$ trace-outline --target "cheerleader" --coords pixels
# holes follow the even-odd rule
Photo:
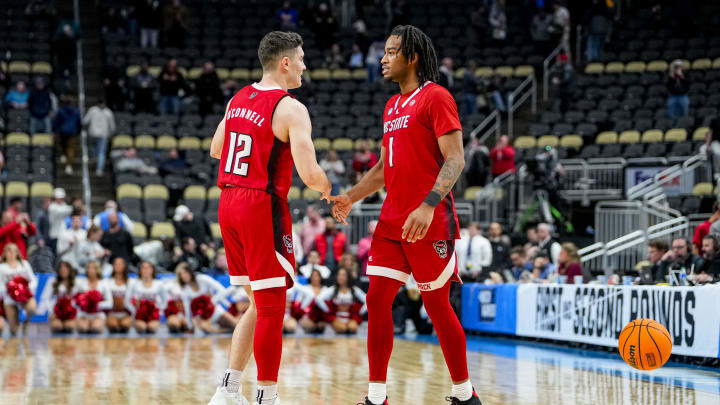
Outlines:
[[[336,333],[356,333],[359,325],[362,320],[362,315],[367,311],[365,303],[365,293],[358,287],[354,285],[354,281],[346,269],[340,268],[337,273],[335,285],[322,293],[315,300],[316,304],[328,315],[328,320],[332,322],[332,326]]]
[[[166,320],[166,325],[171,333],[178,333],[188,330],[184,306],[182,298],[182,288],[179,283],[179,275],[180,269],[176,269],[177,277],[168,280],[164,282],[163,293],[163,303],[164,313]]]
[[[178,281],[182,289],[183,304],[188,328],[195,326],[206,333],[216,333],[224,331],[231,331],[240,320],[227,312],[220,304],[229,305],[225,298],[226,290],[224,286],[211,277],[203,274],[197,274],[190,269],[188,263],[178,263]]]
[[[317,270],[313,270],[310,275],[309,284],[305,286],[301,286],[304,292],[299,302],[300,309],[304,312],[299,323],[306,333],[319,333],[323,332],[327,324],[325,315],[315,302],[315,299],[322,293],[329,288],[322,286],[322,274]]]
[[[11,334],[16,334],[19,324],[19,312],[21,309],[25,311],[26,316],[23,326],[23,334],[25,334],[28,322],[36,312],[37,304],[33,294],[37,287],[37,279],[29,263],[22,259],[19,248],[13,243],[8,243],[4,248],[2,254],[2,263],[0,263],[0,280],[5,290],[3,300],[5,316],[8,322]]]
[[[85,271],[87,279],[82,284],[82,290],[76,297],[75,301],[78,308],[78,312],[76,324],[78,330],[82,333],[102,333],[105,327],[106,320],[106,316],[103,311],[112,309],[113,303],[113,298],[102,278],[102,272],[100,263],[96,261],[92,261],[87,264]]]
[[[72,333],[76,327],[77,308],[74,302],[75,295],[85,290],[84,281],[76,278],[77,272],[68,261],[61,261],[57,266],[55,279],[52,283],[51,288],[45,288],[41,302],[43,307],[49,309],[49,314],[48,319],[52,333]]]
[[[4,297],[6,293],[6,288],[4,283],[2,283],[1,277],[1,273],[0,276],[0,335],[2,335],[2,331],[4,330],[5,326],[5,318],[4,301]]]
[[[113,270],[109,278],[103,280],[104,286],[112,297],[113,303],[106,316],[106,322],[108,330],[113,333],[124,333],[128,332],[131,326],[132,320],[130,313],[125,306],[125,298],[127,289],[129,285],[127,263],[122,257],[116,257],[112,262]]]
[[[138,333],[155,333],[160,325],[159,316],[163,303],[163,286],[161,282],[156,279],[156,271],[154,266],[150,263],[146,261],[140,265],[139,280],[135,280],[129,284],[126,292],[125,301],[125,307],[129,309],[133,319],[133,326]]]
[[[243,286],[234,286],[230,285],[226,290],[225,298],[229,301],[230,305],[227,311],[233,316],[240,319],[243,315],[250,307],[250,298],[245,290]]]

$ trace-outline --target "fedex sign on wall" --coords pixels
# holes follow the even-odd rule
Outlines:
[[[651,166],[647,167],[625,167],[625,189],[626,195],[630,188],[648,179],[652,178],[659,173],[668,168],[664,166]],[[667,196],[674,196],[692,193],[692,187],[694,184],[694,173],[690,172],[685,174],[685,178],[684,185],[680,176],[673,179],[663,187]]]

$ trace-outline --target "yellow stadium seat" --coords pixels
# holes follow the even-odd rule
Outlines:
[[[53,70],[52,66],[50,63],[42,61],[38,61],[38,62],[33,63],[31,68],[32,72],[32,74],[37,75],[48,75],[52,74]]]
[[[201,142],[199,138],[195,137],[181,137],[178,143],[178,148],[182,150],[193,149],[200,149],[201,147]]]
[[[134,142],[135,148],[142,149],[155,149],[156,143],[155,138],[151,136],[147,135],[141,135],[136,137]]]
[[[144,223],[140,222],[137,222],[133,221],[133,230],[131,235],[135,238],[144,239],[148,238],[147,237],[147,228]]]
[[[262,73],[263,75],[262,69],[258,68],[254,69],[250,72],[250,78],[253,80],[260,80],[262,77]]]
[[[475,71],[475,76],[481,78],[485,78],[492,77],[494,73],[493,69],[490,67],[482,66],[484,67],[478,67]]]
[[[494,73],[500,76],[505,77],[510,77],[513,75],[514,71],[513,67],[509,66],[497,66],[499,67],[495,68]]]
[[[30,197],[52,197],[54,188],[50,183],[44,182],[33,182],[30,188]]]
[[[15,196],[20,197],[27,197],[29,194],[29,188],[27,183],[23,182],[9,182],[6,186],[4,191],[6,196],[15,197]]]
[[[160,66],[151,66],[148,68],[148,72],[151,76],[156,77],[158,77],[160,74],[162,70],[162,67]]]
[[[331,76],[330,70],[326,69],[316,69],[311,72],[311,78],[315,80],[328,80],[332,77]]]
[[[137,75],[140,72],[141,68],[140,66],[136,65],[128,65],[126,69],[126,75],[129,77],[133,77]]]
[[[177,67],[178,72],[185,78],[188,77],[188,70],[185,68],[181,66],[179,67]]]
[[[129,148],[133,147],[133,138],[127,135],[117,135],[112,138],[111,145],[111,149],[120,149]]]
[[[326,150],[330,149],[331,145],[331,143],[329,139],[325,138],[318,138],[313,141],[314,146],[316,150]]]
[[[210,223],[211,233],[214,239],[222,239],[221,230],[219,223]]]
[[[622,73],[624,70],[624,64],[621,62],[609,62],[605,67],[605,73]]]
[[[639,61],[633,61],[626,64],[625,68],[625,72],[628,73],[640,73],[645,72],[646,68],[646,66],[645,62]]]
[[[376,140],[370,138],[363,140],[367,143],[370,150],[375,150],[380,148],[380,146]],[[355,144],[355,148],[357,148],[357,142],[361,140],[357,140]]]
[[[542,136],[537,139],[537,147],[544,147],[549,146],[554,148],[558,146],[559,142],[559,140],[557,136],[551,135],[544,135],[546,136]]]
[[[715,59],[714,59],[712,64],[712,68],[715,69],[720,69],[720,57]]]
[[[213,138],[204,138],[202,141],[202,149],[206,151],[208,151],[211,149],[212,139]]]
[[[177,141],[176,137],[164,135],[166,136],[162,136],[158,137],[156,147],[159,149],[170,149],[177,148]]]
[[[30,146],[30,137],[28,134],[21,132],[12,132],[7,135],[5,142],[6,146],[16,145],[19,146]]]
[[[289,189],[287,198],[289,199],[287,200],[295,200],[300,199],[302,195],[300,189],[296,186],[291,186]]]
[[[596,139],[596,143],[599,144],[613,144],[618,142],[618,136],[617,132],[613,131],[605,131],[597,135]]]
[[[31,66],[29,62],[25,61],[11,61],[9,64],[8,69],[11,74],[14,73],[23,73],[27,74],[31,73]]]
[[[692,192],[693,195],[698,196],[712,195],[713,193],[713,188],[712,183],[708,182],[703,182],[705,183],[699,183],[694,186]]]
[[[49,134],[37,133],[32,136],[31,143],[33,147],[53,147],[54,145],[53,137]]]
[[[368,71],[365,69],[354,69],[352,73],[352,79],[355,80],[367,80],[368,78]]]
[[[136,184],[122,184],[117,187],[116,194],[117,199],[130,198],[142,198],[142,190],[140,186]]]
[[[169,192],[166,186],[161,184],[151,184],[144,187],[143,193],[143,198],[148,199],[161,199],[165,200],[169,199]]]
[[[513,75],[517,77],[526,77],[530,75],[534,75],[534,67],[530,65],[521,65],[514,68],[514,70]]]
[[[688,70],[691,68],[691,63],[689,60],[683,59],[681,60],[683,69],[687,71]]]
[[[350,70],[346,69],[335,69],[331,71],[331,79],[336,80],[350,80],[352,77],[352,73]]]
[[[520,149],[527,149],[536,147],[537,143],[537,142],[536,138],[528,136],[521,136],[517,138],[516,138],[514,142],[514,147]]]
[[[152,225],[150,233],[150,237],[153,239],[168,238],[175,238],[176,233],[175,228],[173,224],[168,222],[157,222]]]
[[[309,188],[305,188],[302,193],[302,196],[304,200],[313,201],[317,200],[321,197],[321,193],[317,191],[313,190]]]
[[[663,133],[661,130],[655,129],[649,129],[651,130],[647,130],[642,134],[641,141],[643,143],[651,143],[662,142],[663,140]]]
[[[193,185],[186,187],[183,193],[183,199],[187,200],[190,199],[201,199],[203,200],[207,198],[207,191],[205,187],[198,185]]]
[[[250,79],[250,72],[248,69],[242,68],[236,68],[231,71],[230,76],[232,79],[237,80],[241,80],[246,81]]]
[[[467,69],[463,67],[459,67],[461,68],[456,69],[454,73],[454,78],[457,79],[462,79],[463,76],[467,70]]]
[[[465,190],[464,197],[465,200],[474,200],[477,193],[481,191],[482,191],[483,187],[477,186],[472,186],[474,187],[469,187]]]
[[[580,151],[584,143],[582,136],[576,135],[568,134],[570,135],[564,135],[560,140],[560,147],[573,148]]]
[[[230,73],[229,69],[225,68],[216,68],[216,72],[220,80],[226,80],[230,77]]]
[[[189,70],[187,77],[192,80],[196,80],[197,79],[201,76],[203,72],[203,68],[201,67],[194,67]]]
[[[628,130],[622,132],[619,137],[618,142],[627,144],[632,143],[638,143],[640,142],[640,138],[641,136],[639,132],[634,130]]]
[[[605,66],[601,63],[589,63],[585,68],[585,73],[588,74],[601,74],[605,71]]]
[[[693,69],[698,69],[703,70],[712,68],[712,62],[710,59],[706,58],[702,58],[696,60],[692,62],[691,67]]]
[[[353,142],[351,139],[345,138],[339,138],[332,141],[332,149],[336,150],[337,151],[349,151],[353,150]]]
[[[664,142],[685,142],[687,139],[687,130],[683,128],[674,128],[669,130],[665,133]]]
[[[709,127],[699,127],[694,131],[693,136],[693,141],[704,141],[706,140],[706,136],[709,131]]]
[[[0,183],[0,197],[4,196],[4,185],[3,187],[2,183]]]
[[[210,200],[211,199],[219,199],[222,191],[219,187],[215,186],[211,186],[208,190],[207,198]]]
[[[668,63],[665,61],[658,60],[654,60],[649,63],[646,68],[646,71],[653,72],[667,72],[668,67]]]

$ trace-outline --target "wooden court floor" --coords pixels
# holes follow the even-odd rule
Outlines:
[[[51,337],[43,330],[37,329],[26,338],[6,338],[0,341],[0,405],[42,404],[73,405],[110,404],[206,404],[226,367],[226,355],[230,341],[229,336],[203,337]],[[610,405],[648,404],[661,405],[699,404],[706,405],[720,404],[720,394],[668,383],[665,379],[655,380],[618,373],[610,366],[597,368],[592,360],[579,358],[572,368],[549,352],[525,356],[476,352],[468,352],[471,377],[485,405],[595,404]],[[283,405],[316,404],[354,404],[363,400],[368,375],[365,340],[360,338],[335,337],[285,337],[280,376],[280,396]],[[449,393],[450,383],[440,348],[435,344],[396,339],[390,366],[388,392],[391,404],[447,404],[443,397]],[[245,376],[244,393],[250,399],[254,391],[255,366],[252,359]],[[705,378],[720,381],[720,373],[709,373],[698,376],[700,382]]]

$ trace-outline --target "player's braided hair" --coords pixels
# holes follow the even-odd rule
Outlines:
[[[415,26],[409,25],[399,25],[392,30],[390,35],[399,36],[401,39],[401,52],[408,59],[408,64],[416,53],[418,56],[417,73],[420,86],[427,81],[437,82],[439,78],[439,72],[437,56],[431,39],[425,33]]]

